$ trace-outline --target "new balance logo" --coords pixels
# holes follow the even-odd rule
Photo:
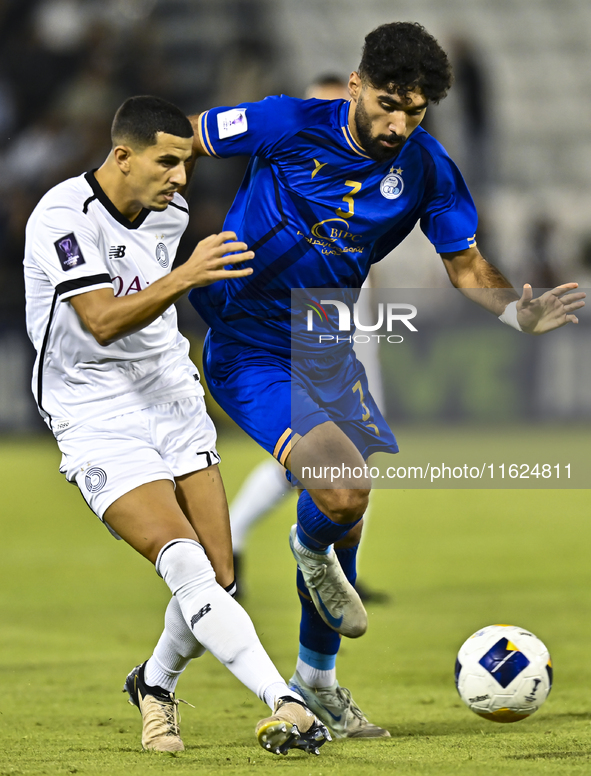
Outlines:
[[[111,246],[109,250],[109,258],[111,259],[124,258],[126,250],[126,245],[119,245],[117,246]]]
[[[197,614],[193,615],[191,619],[191,628],[193,628],[198,621],[206,614],[211,611],[211,605],[208,603],[197,612]]]

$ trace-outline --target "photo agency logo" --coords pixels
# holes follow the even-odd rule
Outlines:
[[[318,333],[318,344],[336,344],[344,342],[362,344],[386,342],[390,344],[400,344],[405,340],[401,333],[394,333],[394,327],[404,326],[407,331],[414,333],[418,331],[411,321],[418,313],[415,305],[404,303],[377,303],[377,311],[372,315],[371,305],[367,303],[367,296],[351,305],[341,300],[331,299],[321,299],[319,303],[311,299],[303,300],[307,311],[307,332],[313,332],[317,329],[324,329],[323,333]],[[326,332],[327,328],[334,330],[338,329],[339,334]],[[375,333],[385,329],[387,333]],[[341,335],[341,331],[350,333]],[[326,306],[331,306],[327,312]],[[374,320],[370,324],[367,320]],[[367,322],[362,322],[361,317]]]

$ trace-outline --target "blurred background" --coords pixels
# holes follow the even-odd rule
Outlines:
[[[468,181],[480,211],[479,246],[518,286],[526,281],[543,288],[574,279],[591,286],[591,100],[591,5],[585,0],[392,0],[181,0],[0,0],[0,433],[44,430],[28,388],[33,354],[24,329],[22,262],[25,223],[36,202],[50,186],[101,164],[109,149],[109,125],[116,107],[131,94],[154,93],[172,101],[191,114],[215,105],[230,105],[278,93],[302,96],[307,85],[321,73],[347,74],[357,67],[365,34],[379,24],[396,20],[420,21],[449,51],[455,70],[455,84],[449,97],[439,106],[429,108],[424,126],[446,146]],[[190,191],[191,220],[177,260],[185,260],[199,239],[221,229],[225,213],[240,182],[246,160],[202,160]],[[408,240],[376,268],[373,285],[403,288],[444,286],[448,282],[439,259],[418,229]],[[196,358],[205,329],[194,310],[183,301],[179,306],[182,329],[195,343]],[[568,387],[557,390],[558,417],[573,417],[582,410],[569,400]],[[579,347],[568,350],[568,363],[557,341],[554,350],[566,369],[578,362]],[[557,375],[559,360],[544,367],[548,375]]]
[[[37,412],[29,386],[34,354],[25,331],[22,268],[25,223],[40,197],[54,184],[100,165],[109,151],[109,128],[115,109],[129,95],[151,93],[171,100],[190,113],[281,93],[298,97],[322,73],[347,76],[358,64],[365,34],[380,24],[396,20],[421,22],[450,53],[457,81],[446,101],[428,110],[424,127],[442,141],[463,172],[480,209],[479,246],[515,283],[546,287],[572,280],[591,287],[591,2],[581,0],[0,0],[0,453],[2,565],[0,572],[0,642],[6,715],[13,713],[0,749],[1,773],[146,773],[146,760],[137,755],[137,715],[122,702],[120,679],[157,639],[167,592],[147,562],[111,538],[57,471],[60,453]],[[572,773],[589,758],[590,522],[586,492],[470,491],[412,491],[408,480],[396,491],[377,490],[361,560],[361,574],[368,587],[387,592],[386,605],[371,605],[372,625],[366,639],[342,645],[340,676],[372,719],[391,728],[393,746],[375,768],[409,772],[411,755],[431,758],[422,772],[453,773],[549,772]],[[430,243],[417,230],[372,272],[372,304],[381,298],[375,288],[437,289],[417,297],[419,334],[406,350],[380,349],[381,366],[369,376],[401,444],[400,463],[476,462],[539,463],[579,463],[587,475],[591,408],[590,307],[581,316],[581,323],[537,339],[519,334],[476,307],[465,311]],[[452,683],[456,649],[470,633],[489,622],[518,622],[547,640],[556,663],[557,691],[528,729],[499,724],[493,732],[459,706]],[[298,605],[291,589],[294,567],[285,538],[295,510],[278,466],[274,519],[257,524],[248,538],[259,551],[242,569],[250,613],[283,674],[291,675],[297,639]],[[182,695],[199,706],[182,715],[187,742],[198,741],[183,767],[233,772],[236,752],[245,760],[256,703],[208,656],[184,680]],[[176,262],[186,260],[198,240],[221,229],[247,160],[201,160],[190,190],[191,219]],[[210,399],[208,407],[220,432],[223,477],[231,500],[254,465],[270,458],[225,418]],[[242,498],[241,553],[252,522],[271,507],[261,487]],[[185,300],[180,300],[180,321],[198,363],[205,326]],[[358,774],[373,755],[364,747],[343,760],[337,747],[331,773]],[[231,745],[217,758],[221,725]],[[524,418],[537,429],[525,436],[521,431]],[[184,761],[174,759],[166,767],[180,773]],[[455,314],[439,315],[448,297]],[[237,707],[242,715],[238,724],[228,711]]]

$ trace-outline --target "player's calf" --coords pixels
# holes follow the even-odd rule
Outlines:
[[[250,618],[246,612],[216,581],[214,571],[201,546],[193,540],[179,539],[169,543],[162,548],[157,559],[156,567],[177,600],[184,620],[197,642],[209,651],[255,694],[273,709],[277,698],[289,694],[288,687],[262,646]]]

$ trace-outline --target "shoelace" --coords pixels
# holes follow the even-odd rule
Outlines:
[[[327,595],[323,597],[325,604],[332,604],[337,607],[345,606],[349,599],[349,595],[343,585],[337,583],[330,588]],[[323,581],[326,575],[327,567],[324,563],[313,571],[310,578],[306,583],[309,588],[317,589]]]
[[[151,696],[158,704],[165,717],[165,724],[170,730],[169,734],[177,736],[180,734],[180,728],[181,716],[178,707],[180,702],[194,708],[196,707],[183,699],[176,699],[171,693],[168,700],[160,697]]]
[[[367,721],[363,713],[353,700],[350,690],[347,688],[337,686],[336,693],[339,698],[360,721]]]
[[[170,702],[164,702],[160,704],[162,710],[166,719],[167,727],[170,727],[172,735],[179,736],[180,714],[178,709],[179,701],[171,695],[170,698]]]

